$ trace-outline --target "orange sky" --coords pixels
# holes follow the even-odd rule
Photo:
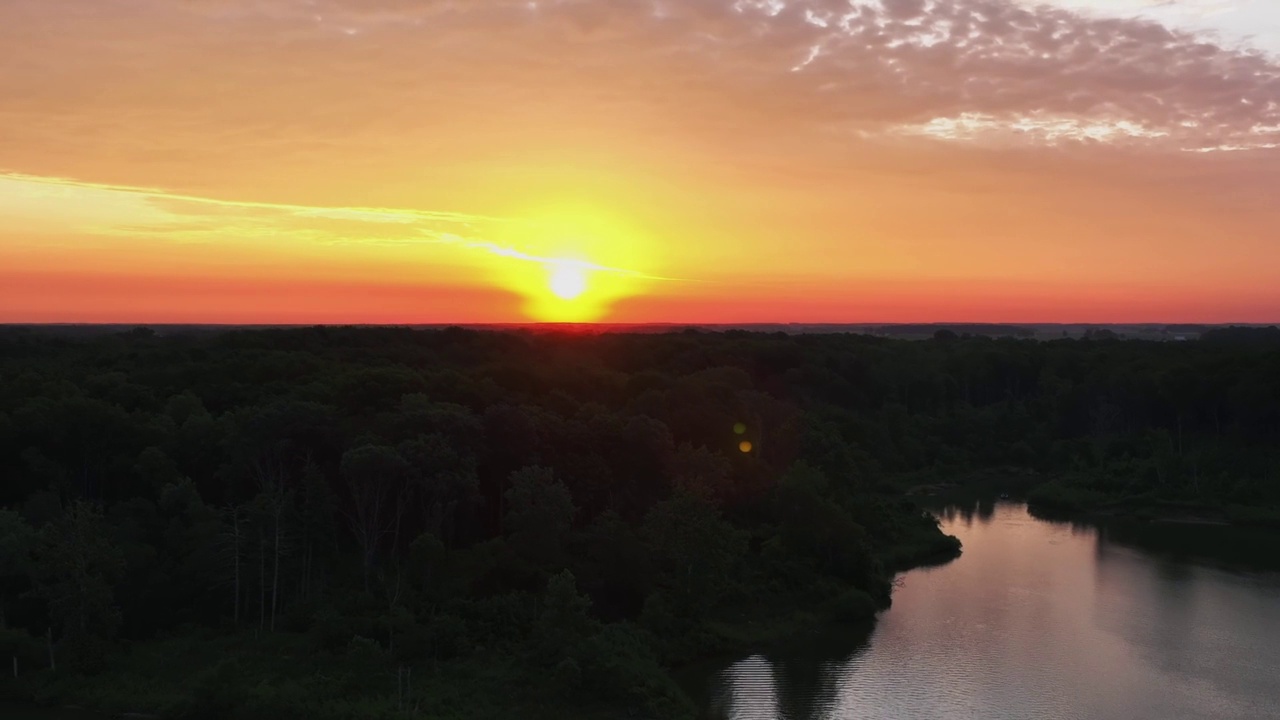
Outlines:
[[[632,322],[893,322],[897,321],[1276,322],[1280,311],[1280,34],[1241,29],[1280,28],[1280,4],[1250,0],[1117,1],[895,0],[4,0],[0,19],[0,322],[460,323],[550,320]],[[565,275],[586,283],[585,293],[569,301],[555,297],[549,282]]]

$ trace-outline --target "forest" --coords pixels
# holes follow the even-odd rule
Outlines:
[[[1194,342],[964,337],[947,331],[920,342],[856,335],[687,330],[652,334],[318,327],[188,332],[152,330],[66,335],[35,328],[0,328],[0,657],[14,672],[0,674],[0,698],[183,718],[693,717],[695,706],[671,672],[687,663],[837,622],[866,622],[890,602],[895,571],[953,557],[961,550],[909,491],[985,477],[1021,478],[1033,504],[1057,512],[1194,510],[1241,523],[1280,524],[1280,332],[1239,328],[1210,331]]]

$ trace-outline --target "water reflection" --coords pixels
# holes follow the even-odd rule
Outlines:
[[[842,678],[849,663],[867,647],[870,628],[847,627],[797,647],[793,647],[770,658],[755,654],[721,670],[714,683],[709,712],[711,718],[741,720],[808,720],[812,718],[835,718]]]
[[[1170,528],[1107,527],[1032,518],[1020,504],[987,502],[939,510],[944,529],[962,538],[963,558],[948,565],[909,572],[869,638],[852,638],[842,649],[800,650],[742,659],[716,675],[709,716],[718,720],[853,720],[877,718],[1017,718],[1125,720],[1244,719],[1280,717],[1280,688],[1275,687],[1280,661],[1280,575],[1248,566],[1248,551],[1229,558],[1232,528],[1182,527],[1167,546],[1159,540]],[[1220,550],[1211,563],[1200,558],[1207,546]],[[1262,542],[1261,537],[1245,533],[1238,542]]]
[[[713,717],[734,718],[738,720],[772,720],[779,716],[779,703],[773,665],[762,656],[753,655],[738,662],[721,671],[716,681],[718,687],[712,696],[711,713]]]
[[[970,499],[964,502],[954,502],[933,510],[944,524],[961,525],[966,528],[972,527],[975,519],[981,524],[989,524],[994,517],[996,502],[993,498],[984,498]]]
[[[713,700],[712,716],[740,720],[802,720],[812,718],[828,718],[836,704],[840,662],[794,660],[771,662],[757,655],[736,663],[720,675],[721,693]]]

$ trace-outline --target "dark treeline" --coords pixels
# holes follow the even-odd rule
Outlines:
[[[859,336],[697,332],[585,335],[358,328],[311,328],[158,336],[147,330],[73,339],[20,329],[0,332],[0,651],[15,662],[10,692],[44,701],[72,700],[100,708],[210,717],[488,717],[624,707],[653,718],[687,716],[691,706],[663,668],[799,628],[806,618],[866,619],[889,601],[892,571],[956,551],[931,518],[902,497],[904,486],[990,468],[1024,467],[1048,479],[1041,500],[1068,508],[1119,497],[1266,509],[1280,505],[1280,354],[1273,343],[1228,335],[1192,343],[996,340],[947,336],[916,343]]]
[[[1036,336],[1036,328],[1009,325],[965,323],[966,324],[901,324],[881,326],[875,329],[878,334],[893,337],[912,336],[928,336],[941,333],[945,336],[983,336],[995,338],[1013,337],[1018,338],[1031,338]]]

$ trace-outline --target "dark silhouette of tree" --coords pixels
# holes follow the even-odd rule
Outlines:
[[[399,328],[167,329],[153,335],[110,329],[0,329],[0,626],[0,645],[32,670],[56,654],[59,674],[96,668],[118,654],[122,668],[169,642],[217,649],[224,665],[209,667],[202,652],[164,652],[219,716],[287,714],[247,677],[312,661],[333,663],[293,699],[326,695],[306,710],[325,720],[351,699],[395,696],[398,711],[421,699],[378,680],[425,660],[444,678],[501,679],[520,702],[621,703],[670,718],[688,710],[661,668],[689,660],[720,640],[725,617],[749,618],[765,606],[809,610],[815,588],[824,588],[824,607],[847,619],[864,619],[886,601],[892,572],[958,550],[904,490],[989,476],[1024,478],[1034,503],[1046,509],[1147,508],[1170,502],[1242,523],[1280,526],[1280,380],[1274,328],[1186,328],[1187,342],[1122,340],[1097,329],[1085,339],[1028,340],[1029,327],[920,325],[884,329],[922,342],[849,334],[795,334],[697,330],[655,333],[434,330]],[[470,703],[478,714],[519,716],[514,707]],[[497,658],[536,658],[517,673]],[[77,688],[58,677],[49,688]]]
[[[398,530],[404,512],[405,481],[409,466],[393,447],[366,445],[346,452],[342,457],[341,470],[350,494],[350,509],[346,514],[361,552],[365,589],[369,588],[370,574],[388,537],[392,537]]]
[[[118,630],[120,615],[113,599],[113,591],[123,569],[123,559],[119,550],[110,543],[106,522],[101,513],[87,501],[79,500],[70,504],[62,518],[46,526],[35,550],[35,594],[48,602],[50,619],[59,632],[74,664],[88,670],[99,670],[106,654],[106,643]]]
[[[511,476],[510,488],[506,493],[506,514],[504,518],[504,529],[517,555],[529,567],[550,571],[565,566],[567,559],[565,552],[576,509],[568,489],[556,479],[550,470],[535,466],[518,471]]]

